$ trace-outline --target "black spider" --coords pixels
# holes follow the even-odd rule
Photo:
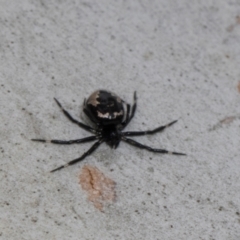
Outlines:
[[[46,142],[50,142],[56,144],[68,144],[89,142],[95,140],[97,140],[87,152],[86,152],[80,157],[71,161],[66,164],[59,167],[51,171],[52,172],[56,171],[73,164],[82,160],[87,156],[91,154],[102,142],[106,142],[109,146],[113,148],[117,148],[121,140],[122,140],[136,147],[147,150],[153,152],[165,154],[186,155],[186,154],[176,152],[172,152],[162,149],[156,149],[142,144],[125,136],[139,136],[149,134],[153,134],[161,131],[177,122],[177,120],[170,123],[164,126],[161,126],[155,129],[146,131],[139,131],[121,132],[129,123],[134,116],[137,104],[136,101],[137,99],[136,92],[134,92],[134,103],[132,107],[126,103],[119,97],[113,93],[105,90],[98,90],[91,94],[87,101],[84,98],[84,106],[83,111],[88,117],[96,126],[96,128],[93,128],[82,123],[72,117],[62,106],[59,101],[55,97],[54,99],[65,115],[70,121],[76,124],[80,127],[94,134],[95,135],[79,139],[66,141],[62,140],[52,140],[36,139],[32,139],[32,141]]]

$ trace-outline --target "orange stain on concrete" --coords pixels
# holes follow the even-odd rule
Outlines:
[[[89,165],[85,165],[82,169],[79,178],[82,189],[86,191],[88,195],[88,200],[92,202],[95,208],[96,208],[101,211],[103,211],[103,206],[105,202],[112,203],[116,198],[115,187],[116,183],[112,180],[108,178],[97,168]]]

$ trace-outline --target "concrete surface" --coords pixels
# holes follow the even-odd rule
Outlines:
[[[0,130],[1,134],[0,159],[0,239],[93,239],[184,240],[188,239],[215,240],[240,240],[240,91],[240,0],[196,1],[183,0],[175,1],[154,0],[150,1],[60,1],[2,0],[0,11],[0,65],[1,113]],[[131,104],[133,91],[138,90],[138,107],[136,115],[128,128],[132,130],[151,129],[177,119],[178,123],[160,134],[138,138],[139,141],[148,145],[188,153],[187,157],[159,155],[138,149],[122,143],[117,150],[112,150],[105,144],[83,162],[50,175],[49,170],[80,156],[91,144],[64,146],[36,143],[29,140],[37,137],[48,138],[73,139],[90,135],[68,121],[52,99],[56,97],[76,118],[85,119],[81,111],[83,99],[98,88],[112,90]],[[107,176],[116,182],[116,202],[104,205],[104,213],[95,208],[79,185],[79,173],[86,163],[98,168]]]

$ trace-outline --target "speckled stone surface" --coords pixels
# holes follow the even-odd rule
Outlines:
[[[193,1],[186,0],[172,1],[155,0],[151,1],[60,1],[2,0],[0,11],[0,132],[1,136],[0,155],[0,239],[39,239],[134,240],[184,240],[188,239],[215,240],[240,240],[240,93],[238,88],[240,80],[240,5],[239,0]],[[31,138],[75,139],[89,136],[87,132],[68,121],[53,100],[55,96],[71,114],[83,122],[88,120],[81,111],[84,98],[99,88],[113,91],[131,104],[134,90],[138,91],[138,107],[135,117],[126,129],[137,130],[152,129],[178,119],[177,123],[162,133],[133,139],[150,146],[188,153],[186,156],[158,155],[122,143],[115,151],[104,144],[83,162],[54,173],[48,173],[54,168],[79,156],[89,148],[90,144],[63,146],[32,142]],[[115,183],[116,200],[110,204],[105,204],[103,212],[96,210],[79,183],[79,177],[82,167],[87,164],[97,168]]]

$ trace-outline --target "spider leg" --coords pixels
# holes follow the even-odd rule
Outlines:
[[[121,127],[124,127],[128,121],[129,119],[130,108],[130,104],[127,104],[127,108],[126,119],[123,121],[121,125],[123,126]]]
[[[59,167],[50,171],[50,172],[54,172],[66,167],[67,167],[76,163],[83,160],[83,159],[89,155],[95,150],[99,147],[98,146],[104,141],[101,139],[100,140],[94,143],[91,148],[87,151],[80,157],[71,161],[66,164]]]
[[[140,136],[150,134],[152,134],[163,131],[165,128],[169,127],[178,121],[176,120],[166,125],[158,127],[158,128],[152,130],[144,131],[138,131],[122,132],[123,137],[124,136]]]
[[[130,144],[131,145],[132,145],[141,149],[145,149],[151,152],[154,152],[163,154],[167,154],[182,155],[187,155],[183,153],[169,151],[164,149],[158,149],[152,148],[148,146],[142,144],[138,142],[128,138],[122,137],[121,139],[126,142]]]
[[[97,124],[97,123],[91,116],[89,112],[85,107],[83,110],[83,111],[87,116],[90,120],[96,124]]]
[[[95,140],[98,138],[95,136],[88,136],[90,137],[81,138],[83,139],[69,140],[68,141],[62,140],[55,140],[57,139],[52,140],[38,139],[30,139],[33,141],[44,142],[48,143],[61,144],[70,144],[79,143],[83,143]]]
[[[123,127],[124,128],[127,126],[134,116],[136,110],[137,104],[137,99],[136,90],[134,93],[134,101],[131,111],[131,115],[130,116]]]
[[[86,125],[73,118],[68,112],[68,111],[65,110],[60,103],[55,97],[54,100],[55,100],[57,104],[63,112],[66,117],[72,122],[76,124],[80,127],[90,132],[95,133],[95,130],[89,126]]]

